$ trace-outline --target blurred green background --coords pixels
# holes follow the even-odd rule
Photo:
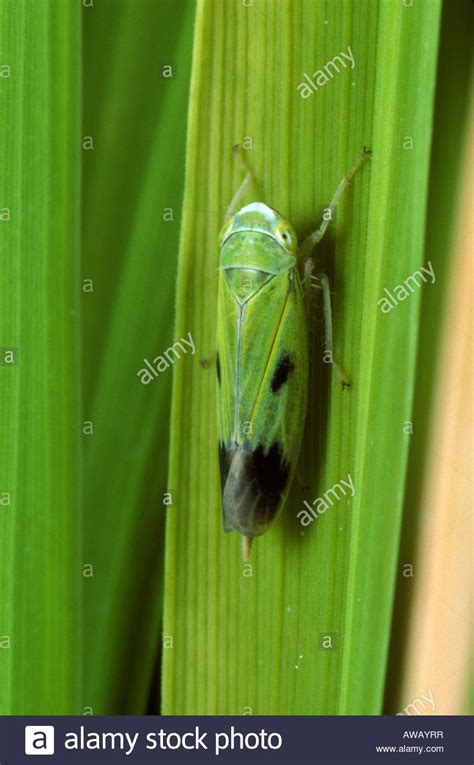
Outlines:
[[[3,115],[0,169],[1,302],[0,609],[0,713],[9,714],[243,713],[241,699],[255,695],[255,713],[395,713],[401,707],[399,668],[403,667],[412,594],[396,573],[397,560],[416,559],[417,517],[436,381],[436,350],[441,338],[469,102],[470,2],[407,1],[242,0],[0,0],[0,110]],[[197,358],[212,349],[213,299],[206,291],[217,254],[214,235],[238,177],[229,152],[249,123],[256,142],[255,167],[265,197],[307,230],[361,142],[380,149],[359,189],[355,183],[326,256],[337,259],[336,284],[347,299],[335,309],[340,349],[370,386],[383,379],[384,359],[378,324],[365,324],[368,306],[360,305],[360,287],[375,295],[380,284],[364,263],[396,282],[393,258],[407,259],[404,274],[431,259],[438,283],[419,296],[396,329],[397,343],[411,347],[406,380],[391,353],[392,392],[406,383],[405,405],[417,415],[416,439],[384,454],[385,463],[393,458],[394,475],[375,474],[382,493],[391,479],[396,498],[386,524],[365,546],[370,573],[366,575],[356,535],[338,543],[337,520],[301,556],[293,541],[286,547],[282,522],[262,548],[258,594],[250,597],[232,582],[242,569],[236,540],[220,538],[211,384]],[[341,452],[374,464],[374,445],[362,437],[363,412],[389,396],[372,388],[356,392],[355,410],[322,380],[329,421],[327,439],[333,446],[327,474],[313,475],[313,496],[334,483]],[[318,656],[303,680],[296,680],[283,628],[273,637],[273,626],[284,623],[283,587],[288,587],[305,615],[287,639],[315,645],[316,613],[328,614],[349,639],[330,668]],[[353,95],[349,82],[313,97],[307,122],[288,106],[302,70],[330,58],[350,43],[357,52],[359,86]],[[174,369],[173,433],[169,433],[173,377],[171,370],[145,387],[137,370],[190,328],[201,341],[193,364]],[[400,163],[394,147],[415,125],[423,151]],[[185,501],[182,526],[171,515],[165,549],[166,491]],[[262,647],[270,634],[271,673],[261,667],[251,629]],[[359,360],[359,329],[370,329],[372,360]],[[354,613],[359,583],[367,596],[361,631]],[[358,511],[359,532],[372,529],[369,503]],[[186,167],[188,202],[180,249]],[[382,636],[374,648],[367,639],[372,627]],[[166,635],[178,642],[166,655]],[[197,40],[190,102],[194,34]],[[13,349],[14,363],[6,363],[5,349]],[[204,444],[189,434],[209,434]],[[358,432],[344,430],[345,416]],[[245,659],[254,676],[245,679]]]

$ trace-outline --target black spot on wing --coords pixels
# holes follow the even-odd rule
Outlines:
[[[221,483],[222,491],[224,491],[224,487],[226,482],[229,471],[232,458],[233,452],[226,448],[223,443],[219,442],[219,463],[220,467]]]
[[[266,453],[261,444],[252,450],[236,445],[226,453],[227,462],[221,464],[221,473],[223,477],[223,502],[225,531],[234,529],[247,536],[257,536],[265,532],[280,508],[290,476],[290,467],[284,456],[280,444],[274,443]]]
[[[217,377],[219,385],[221,384],[221,374],[220,359],[219,354],[217,351],[216,358],[216,369]]]
[[[287,381],[294,368],[294,364],[291,355],[286,352],[279,360],[271,380],[271,391],[276,394]]]
[[[259,492],[264,496],[267,504],[274,505],[278,505],[281,495],[285,488],[289,477],[289,467],[283,456],[282,448],[279,443],[274,443],[266,454],[262,445],[260,445],[253,451],[248,454],[249,459],[247,465],[248,478]]]

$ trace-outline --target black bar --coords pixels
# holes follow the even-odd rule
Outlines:
[[[96,763],[133,763],[175,765],[197,763],[279,763],[287,765],[298,763],[359,763],[363,765],[374,763],[447,763],[451,765],[465,765],[473,762],[472,718],[459,716],[327,717],[105,717],[20,717],[0,717],[0,765],[35,765],[34,754],[25,754],[25,747],[42,754],[41,763],[81,764]],[[53,738],[50,731],[41,731],[42,726],[54,726]],[[54,754],[46,753],[54,737]]]

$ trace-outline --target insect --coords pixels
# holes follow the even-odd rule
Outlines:
[[[253,179],[237,145],[233,150],[245,175],[243,182],[230,203],[220,235],[217,328],[217,357],[219,436],[219,449],[224,530],[239,532],[243,538],[243,558],[248,559],[253,538],[265,533],[284,505],[291,485],[299,453],[306,415],[309,370],[308,347],[308,294],[314,271],[313,248],[322,238],[345,189],[370,151],[364,147],[350,172],[341,180],[328,208],[331,213],[299,248],[294,228],[280,213],[260,201],[238,208]],[[325,322],[325,349],[343,386],[349,385],[332,355],[332,326],[329,282],[325,274],[319,274],[319,280],[323,295]]]

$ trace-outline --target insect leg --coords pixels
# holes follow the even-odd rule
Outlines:
[[[327,209],[329,210],[330,216],[324,218],[319,228],[307,237],[301,246],[301,250],[303,257],[307,258],[314,246],[320,242],[323,237],[336,209],[339,202],[345,190],[360,167],[365,160],[371,153],[370,149],[363,147],[353,167],[348,174],[343,177],[336,190]]]
[[[232,149],[233,154],[242,170],[245,174],[243,181],[235,193],[229,205],[225,214],[225,222],[229,220],[237,211],[241,205],[241,202],[251,184],[256,182],[253,174],[246,164],[242,154],[242,150],[240,144],[236,144]]]
[[[309,320],[311,314],[312,296],[310,287],[314,285],[316,278],[313,274],[314,264],[314,258],[311,256],[307,256],[302,262],[303,272],[301,278],[303,288],[306,311]]]
[[[349,382],[338,364],[334,359],[333,354],[332,312],[331,305],[330,289],[329,280],[326,274],[319,274],[320,285],[323,292],[324,320],[325,330],[325,341],[324,360],[332,364],[337,375],[341,383],[343,389],[351,386]]]

